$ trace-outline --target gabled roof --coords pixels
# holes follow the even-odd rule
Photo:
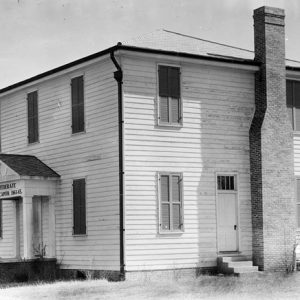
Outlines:
[[[218,58],[241,60],[254,60],[254,51],[241,48],[208,40],[163,29],[160,29],[153,32],[122,42],[123,45],[155,49],[165,51],[173,51]],[[300,61],[286,59],[286,66],[300,67]]]
[[[207,56],[229,58],[245,59],[254,60],[254,52],[252,51],[228,45],[207,40],[183,34],[163,29],[160,29],[153,32],[132,39],[121,43],[124,45],[162,50],[167,51],[172,51],[188,53]]]
[[[21,176],[40,177],[60,177],[60,175],[58,174],[53,170],[37,158],[35,156],[27,155],[4,154],[0,154],[0,161],[1,161],[14,171]]]
[[[161,29],[154,32],[123,42],[99,52],[93,54],[74,61],[56,68],[27,79],[1,89],[0,90],[0,95],[32,82],[81,64],[111,53],[115,51],[120,50],[158,54],[162,54],[180,57],[186,57],[200,59],[215,60],[215,61],[258,66],[260,64],[254,61],[254,51],[228,45],[207,40],[167,30]],[[287,69],[300,71],[300,61],[286,59],[286,63]]]

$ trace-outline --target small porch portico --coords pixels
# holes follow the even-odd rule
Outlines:
[[[4,205],[4,201],[10,202],[11,212],[6,214],[14,217],[10,224],[10,235],[14,237],[11,250],[11,257],[5,258],[24,259],[31,259],[40,256],[51,258],[56,258],[55,229],[55,204],[57,192],[57,187],[60,176],[54,171],[34,156],[5,154],[0,154],[0,199]],[[0,245],[5,246],[6,241],[5,230]],[[6,221],[4,208],[2,214],[3,214],[2,226],[4,226]]]

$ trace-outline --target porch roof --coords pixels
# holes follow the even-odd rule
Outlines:
[[[21,176],[28,176],[49,177],[60,177],[60,175],[37,158],[37,157],[29,155],[4,154],[0,154],[0,161],[1,161],[14,171]]]

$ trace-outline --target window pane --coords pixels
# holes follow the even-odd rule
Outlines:
[[[162,204],[161,208],[161,226],[163,230],[170,230],[170,208],[169,204]]]
[[[218,190],[235,190],[235,187],[234,176],[218,176],[217,179],[217,184]]]
[[[168,98],[164,97],[161,97],[160,100],[160,121],[163,122],[169,122],[169,103]]]
[[[179,106],[179,102],[180,102],[178,98],[176,99],[177,98],[172,98],[171,101],[172,109],[171,107],[172,111],[171,113],[172,117],[172,123],[179,123],[180,116],[179,115],[179,110],[180,112]]]
[[[180,202],[180,177],[178,176],[172,176],[172,201],[175,202]]]
[[[164,202],[169,202],[169,176],[164,175],[162,176],[161,177],[161,201]]]
[[[172,205],[173,207],[173,228],[174,230],[178,230],[181,229],[181,225],[180,208],[180,204],[174,204]]]

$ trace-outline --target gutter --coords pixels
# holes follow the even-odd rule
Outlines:
[[[112,61],[117,69],[114,73],[114,77],[117,82],[118,86],[118,127],[119,149],[119,212],[120,218],[119,223],[120,223],[119,227],[120,245],[120,279],[121,281],[125,280],[125,270],[124,247],[124,230],[125,232],[124,223],[124,181],[123,158],[123,133],[124,129],[123,112],[123,94],[122,90],[123,80],[123,73],[121,68],[114,55],[115,48],[110,53],[110,57]]]

